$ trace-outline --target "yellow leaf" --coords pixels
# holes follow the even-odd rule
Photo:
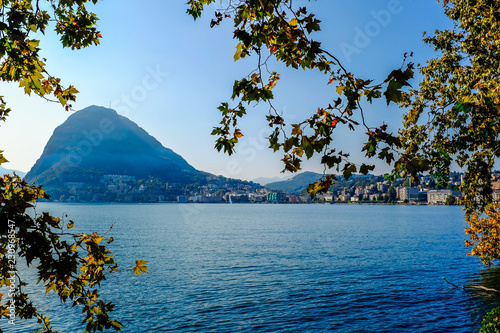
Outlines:
[[[236,61],[240,59],[241,58],[242,50],[243,45],[240,43],[239,43],[236,48],[236,51],[234,55],[234,60]]]
[[[298,125],[292,125],[293,127],[292,131],[292,135],[301,135],[303,133],[300,127],[300,124],[296,124]]]
[[[0,317],[8,317],[9,315],[9,311],[6,306],[1,306],[0,309]]]
[[[144,265],[149,261],[138,260],[136,261],[136,265],[133,269],[134,274],[137,274],[139,277],[141,274],[141,272],[149,273],[147,268],[148,267]]]
[[[345,87],[340,85],[340,86],[337,87],[336,90],[339,95],[342,95],[342,93]]]

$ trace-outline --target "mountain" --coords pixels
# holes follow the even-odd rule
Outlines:
[[[265,185],[271,183],[279,182],[287,180],[293,177],[293,175],[286,175],[288,176],[280,177],[274,177],[270,178],[264,177],[255,178],[252,182],[257,183],[261,185]]]
[[[303,172],[288,180],[271,183],[265,185],[266,188],[277,191],[281,191],[289,193],[299,193],[307,189],[310,184],[319,180],[323,175],[319,173],[309,172]],[[355,186],[353,187],[365,186],[369,183],[374,183],[380,181],[384,181],[384,176],[375,176],[371,174],[364,175],[360,174],[354,174],[347,180],[342,176],[338,174],[337,179],[331,189]]]
[[[299,193],[306,189],[307,189],[308,185],[318,180],[323,176],[319,173],[309,172],[304,172],[299,174],[298,174],[292,178],[284,181],[275,182],[267,184],[265,187],[272,190],[279,191],[283,191],[289,193]]]
[[[205,179],[208,174],[199,171],[190,165],[179,155],[164,146],[135,123],[111,109],[97,106],[90,106],[71,115],[63,124],[56,128],[44,149],[42,154],[25,178],[29,183],[34,181],[47,187],[57,187],[69,182],[76,182],[88,185],[99,184],[102,176],[109,174],[133,176],[137,179],[146,179],[151,176],[170,182],[181,183],[192,183],[200,179]]]
[[[26,172],[24,172],[17,170],[7,169],[1,166],[0,167],[0,176],[5,175],[3,174],[8,174],[13,175],[15,173],[22,178],[23,177],[26,175]]]

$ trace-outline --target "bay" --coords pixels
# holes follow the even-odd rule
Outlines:
[[[116,241],[110,245],[120,266],[133,266],[136,259],[147,260],[150,273],[137,278],[129,269],[110,275],[102,288],[102,294],[117,305],[114,317],[125,325],[124,332],[453,332],[478,332],[482,317],[490,308],[500,304],[498,296],[478,291],[466,291],[446,283],[443,277],[456,284],[475,284],[498,288],[499,269],[484,267],[477,259],[466,256],[463,213],[460,207],[432,206],[336,205],[111,204],[73,204],[39,203],[36,212],[49,211],[54,215],[75,221],[78,231],[103,233],[113,226],[109,233]],[[47,298],[39,289],[35,288],[29,290],[54,322],[54,329],[64,332],[84,332],[79,310],[70,309],[52,297]],[[32,323],[19,323],[13,328],[9,326],[7,332],[28,332],[34,327]]]

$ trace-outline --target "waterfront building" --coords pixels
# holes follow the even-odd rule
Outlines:
[[[286,194],[282,192],[273,192],[268,194],[267,199],[268,202],[279,203],[277,202],[282,202],[286,201]]]
[[[429,190],[427,196],[427,200],[429,205],[444,205],[446,201],[447,198],[453,194],[452,190],[444,189],[442,190]]]
[[[403,201],[406,200],[417,200],[418,198],[418,194],[420,191],[421,190],[417,187],[399,187],[398,190],[398,195],[399,199]]]
[[[177,196],[177,202],[182,203],[187,203],[188,201],[188,197],[184,195],[181,195]]]

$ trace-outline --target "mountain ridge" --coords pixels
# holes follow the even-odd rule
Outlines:
[[[300,173],[289,179],[282,181],[270,183],[266,184],[265,187],[272,190],[277,191],[281,191],[289,193],[300,193],[307,189],[310,184],[315,182],[320,179],[323,175],[322,174],[309,171],[304,172]]]
[[[285,181],[294,177],[291,175],[290,174],[283,177],[276,177],[278,176],[272,177],[258,177],[252,180],[255,183],[257,183],[263,186],[267,184],[272,183],[278,182]]]
[[[41,155],[25,177],[27,181],[42,184],[47,187],[63,185],[68,182],[82,182],[88,184],[97,184],[104,174],[121,174],[133,176],[139,179],[152,176],[168,181],[172,181],[180,183],[189,183],[209,175],[197,170],[181,157],[170,149],[165,147],[156,139],[135,123],[127,118],[118,114],[115,110],[93,105],[74,113],[62,124],[56,128],[46,145]]]
[[[26,175],[26,172],[25,172],[18,170],[4,168],[4,167],[0,165],[0,176],[6,174],[13,175],[14,173],[22,178]]]

